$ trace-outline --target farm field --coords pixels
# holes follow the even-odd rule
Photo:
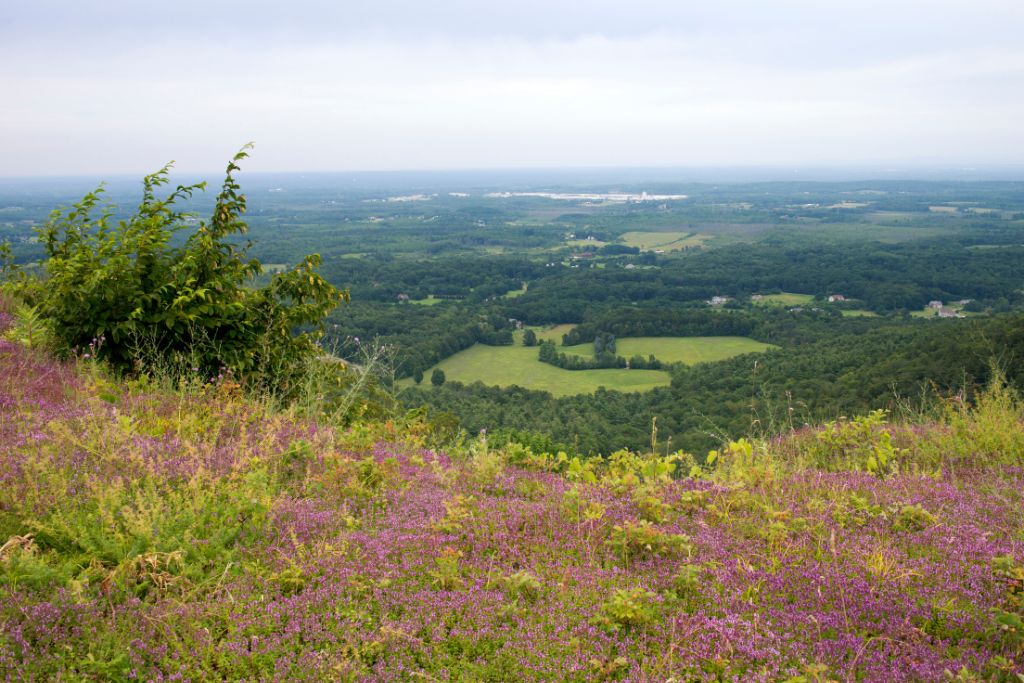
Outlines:
[[[778,294],[771,294],[761,295],[761,299],[753,302],[756,305],[775,305],[794,306],[808,304],[814,300],[814,295],[783,292]]]
[[[907,211],[883,210],[872,211],[865,214],[866,219],[874,223],[903,222],[913,221],[916,217],[915,213]]]
[[[645,357],[652,355],[664,362],[678,362],[689,364],[722,360],[746,353],[767,351],[775,347],[748,338],[724,336],[722,337],[647,337],[625,338],[617,340],[617,355],[627,358],[637,355]],[[559,351],[576,355],[593,356],[593,344],[582,344],[569,347],[559,347]]]
[[[480,381],[488,385],[505,387],[515,385],[530,389],[547,391],[556,396],[592,393],[599,387],[626,392],[646,391],[659,386],[667,386],[670,382],[670,375],[664,371],[646,370],[606,369],[574,371],[560,369],[537,360],[538,348],[518,345],[497,347],[477,344],[442,361],[425,372],[422,387],[429,387],[429,377],[435,367],[444,371],[447,380],[468,383]],[[412,380],[407,379],[399,381],[399,386],[413,386]]]
[[[702,245],[710,237],[691,231],[666,231],[662,232],[636,231],[623,233],[618,240],[626,246],[639,248],[643,250],[654,250],[659,249],[667,251],[677,250],[685,247],[698,246]]]
[[[878,314],[872,311],[863,309],[852,309],[848,310],[842,310],[841,313],[844,317],[877,317]]]

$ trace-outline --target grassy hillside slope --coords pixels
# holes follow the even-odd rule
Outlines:
[[[145,382],[114,382],[87,360],[61,363],[0,340],[0,678],[10,680],[322,680],[936,681],[949,671],[960,680],[1012,681],[1024,671],[1024,433],[1019,402],[1005,392],[991,391],[973,413],[952,405],[945,424],[888,426],[880,415],[799,432],[768,443],[737,442],[703,462],[681,453],[667,458],[619,452],[606,461],[580,461],[518,448],[495,450],[482,438],[440,452],[429,449],[425,425],[376,423],[343,430],[267,409],[223,378],[196,379],[171,391]]]

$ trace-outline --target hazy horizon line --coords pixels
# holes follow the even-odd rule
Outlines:
[[[849,180],[915,180],[922,179],[911,176],[892,178],[891,174],[911,172],[937,173],[986,174],[1005,171],[1015,175],[1004,180],[1012,181],[1024,178],[1024,160],[1011,162],[966,163],[962,162],[893,161],[885,162],[825,162],[810,164],[767,163],[745,164],[685,165],[496,166],[482,167],[412,167],[273,170],[248,170],[243,167],[238,173],[242,176],[294,176],[357,175],[364,176],[413,174],[417,175],[446,174],[603,173],[712,173],[716,172],[743,173],[769,172],[779,174],[862,172],[885,174],[886,178],[858,177]],[[0,174],[0,180],[83,180],[87,179],[136,180],[155,171],[131,171],[39,174]],[[203,176],[224,174],[225,165],[218,168],[196,169],[183,169],[171,168],[171,176]],[[1000,180],[996,176],[986,180]]]

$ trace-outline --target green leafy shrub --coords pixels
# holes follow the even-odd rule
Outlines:
[[[479,486],[484,490],[496,495],[502,495],[506,492],[502,491],[501,480],[505,472],[505,456],[502,452],[489,449],[485,432],[480,437],[470,450],[471,457],[470,462],[471,477],[475,484]]]
[[[875,518],[885,516],[885,511],[880,505],[871,503],[867,497],[851,493],[843,500],[838,501],[832,514],[834,521],[842,527],[860,527],[865,525]]]
[[[690,515],[704,508],[706,502],[707,496],[706,492],[701,490],[683,491],[674,506],[677,509]]]
[[[22,304],[15,307],[13,313],[13,323],[2,337],[20,344],[30,349],[50,349],[54,343],[54,334],[50,326],[40,313],[38,306],[30,306]]]
[[[438,590],[445,591],[450,591],[462,588],[464,584],[462,568],[459,561],[462,556],[462,552],[450,547],[445,547],[438,556],[434,558],[434,569],[427,572],[431,580],[431,585]]]
[[[271,574],[270,581],[278,587],[284,595],[296,595],[300,593],[305,589],[308,579],[304,571],[299,567],[294,564],[282,570]]]
[[[642,519],[655,524],[663,524],[668,520],[671,507],[662,501],[655,490],[649,489],[641,489],[634,492],[634,498],[639,512]]]
[[[112,207],[100,207],[102,187],[88,194],[70,209],[55,211],[37,233],[46,254],[41,275],[13,280],[8,286],[47,322],[58,350],[68,353],[89,348],[119,369],[135,369],[178,359],[186,366],[212,376],[225,366],[250,383],[277,391],[292,389],[311,359],[319,355],[317,344],[324,316],[349,296],[330,285],[315,271],[321,259],[312,254],[290,270],[274,275],[267,287],[253,288],[253,278],[262,272],[260,261],[247,258],[247,246],[240,246],[234,238],[248,231],[242,216],[247,203],[234,176],[248,146],[230,162],[210,220],[201,222],[185,240],[173,239],[193,226],[178,205],[206,187],[204,183],[178,187],[163,199],[157,197],[157,189],[168,183],[169,165],[144,179],[143,200],[132,217],[114,223]]]
[[[898,460],[903,453],[893,445],[890,431],[886,427],[886,410],[875,410],[867,415],[857,416],[851,421],[844,419],[826,423],[824,429],[817,434],[817,448],[813,448],[809,454],[811,467],[828,471],[839,471],[847,469],[863,470],[884,479],[899,472]]]
[[[1007,648],[1018,653],[1024,653],[1024,565],[1017,563],[1013,556],[1007,555],[997,557],[992,560],[992,568],[994,576],[1005,584],[1003,604],[993,610],[994,629],[997,635]]]
[[[1017,563],[1011,554],[994,558],[992,562],[993,574],[1006,584],[1006,598],[1009,606],[1024,613],[1024,564]]]
[[[657,594],[642,588],[616,589],[607,601],[601,605],[600,613],[594,619],[595,623],[611,631],[617,631],[621,629],[639,629],[651,624],[656,620],[659,614],[660,599]]]
[[[501,577],[488,581],[487,587],[491,589],[500,589],[512,600],[518,602],[533,603],[537,601],[541,594],[543,585],[539,579],[528,571],[519,571],[510,575]]]
[[[693,548],[690,537],[684,534],[668,534],[646,520],[614,526],[606,543],[624,563],[637,559],[660,557],[691,556]]]
[[[689,476],[694,479],[712,475],[719,480],[757,484],[775,479],[778,473],[776,460],[768,449],[761,444],[755,450],[755,444],[741,437],[738,441],[730,441],[722,451],[714,450],[709,451],[703,463],[691,462]]]
[[[660,457],[654,454],[644,456],[625,449],[621,449],[613,453],[608,457],[602,481],[614,487],[618,490],[627,490],[642,483],[649,484],[670,481],[677,467],[677,462],[680,456],[675,454],[664,457]]]
[[[918,504],[913,505],[904,505],[895,516],[893,520],[893,527],[896,532],[914,532],[923,530],[936,524],[938,520],[935,515],[924,509]]]
[[[452,498],[444,503],[446,511],[444,517],[434,523],[432,528],[442,533],[453,534],[461,532],[467,522],[471,521],[476,513],[475,497],[457,494]]]
[[[562,508],[569,520],[576,524],[591,523],[603,518],[606,512],[606,507],[599,502],[586,499],[578,486],[573,486],[564,493],[562,499]]]

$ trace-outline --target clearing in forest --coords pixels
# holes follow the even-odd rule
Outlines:
[[[811,303],[814,299],[814,295],[783,292],[776,294],[770,294],[760,295],[760,299],[751,302],[758,305],[774,305],[797,306],[805,305]]]
[[[626,392],[645,391],[670,384],[670,374],[664,371],[631,369],[566,370],[538,361],[538,347],[521,346],[521,336],[517,334],[517,344],[510,346],[490,346],[478,344],[451,356],[423,373],[428,379],[435,368],[443,370],[447,380],[468,383],[479,381],[492,386],[519,386],[530,389],[548,391],[557,397],[594,392],[599,387]],[[745,353],[765,351],[775,347],[748,338],[740,337],[636,337],[617,340],[617,355],[629,358],[635,355],[654,356],[666,363],[682,362],[688,364],[721,360]],[[593,344],[584,344],[568,347],[561,346],[561,336],[574,325],[560,325],[551,328],[535,329],[539,338],[556,340],[559,352],[587,356],[593,355]],[[400,386],[412,386],[412,379],[400,381]],[[420,386],[429,387],[429,381],[425,379]]]
[[[643,250],[659,250],[670,251],[677,250],[687,247],[700,247],[710,236],[688,231],[668,231],[660,232],[634,231],[624,233],[619,237],[619,241],[626,246],[639,248]]]
[[[512,346],[491,346],[476,344],[445,359],[424,373],[425,379],[420,387],[430,387],[429,378],[434,368],[443,369],[447,380],[468,383],[480,381],[488,385],[505,387],[515,385],[530,389],[547,391],[556,396],[564,396],[594,392],[598,387],[627,392],[646,391],[659,386],[667,386],[670,382],[670,375],[665,371],[647,370],[605,369],[569,371],[538,361],[538,347]],[[401,380],[400,385],[411,386],[411,380]]]
[[[616,355],[628,358],[639,354],[645,358],[652,355],[666,364],[678,362],[689,364],[722,360],[746,353],[766,351],[776,347],[746,337],[720,336],[718,337],[639,337],[618,339],[616,343]],[[593,344],[582,344],[569,347],[559,347],[558,351],[588,357],[593,355]]]

